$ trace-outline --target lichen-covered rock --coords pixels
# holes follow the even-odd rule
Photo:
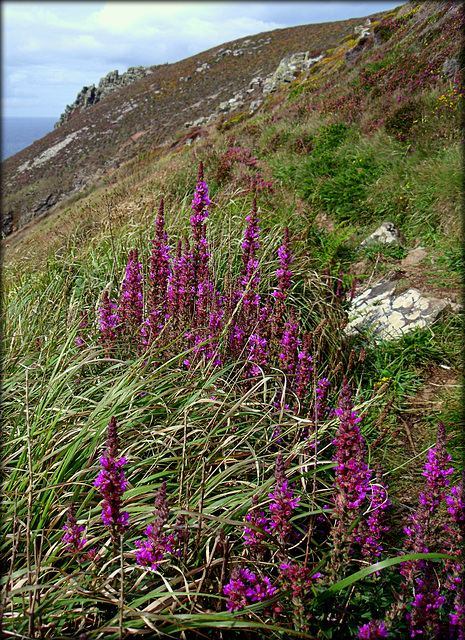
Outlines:
[[[318,62],[324,58],[325,54],[323,53],[316,57],[311,57],[309,51],[304,52],[298,52],[289,56],[284,57],[280,62],[275,72],[264,80],[262,88],[263,95],[266,96],[287,84],[291,83],[302,72],[309,69],[312,65]]]
[[[353,299],[348,315],[349,323],[345,330],[347,336],[359,333],[375,341],[400,338],[406,333],[416,328],[425,328],[433,324],[450,305],[448,301],[437,298],[424,296],[418,289],[409,288],[401,293],[397,293],[398,282],[394,281],[382,281],[369,287]]]
[[[361,248],[367,246],[377,243],[391,245],[402,244],[404,240],[403,236],[399,229],[391,221],[386,221],[369,236],[360,243]]]

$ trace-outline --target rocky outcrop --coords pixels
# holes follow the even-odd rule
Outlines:
[[[64,112],[54,126],[55,129],[61,126],[73,117],[77,113],[81,112],[122,87],[129,85],[152,72],[152,67],[147,67],[139,66],[130,68],[120,76],[117,70],[109,72],[105,77],[100,79],[98,86],[92,85],[89,87],[85,86],[78,94],[76,99],[72,105],[67,105]]]
[[[360,333],[373,341],[398,339],[408,332],[416,328],[425,328],[433,324],[447,308],[451,306],[449,301],[442,299],[423,295],[418,289],[411,287],[404,291],[400,290],[398,281],[381,281],[368,287],[353,300],[349,312],[349,323],[345,330],[348,335]]]
[[[323,53],[316,57],[311,57],[309,51],[304,52],[299,52],[286,57],[281,60],[276,70],[272,75],[267,77],[264,82],[262,87],[263,95],[266,96],[284,86],[294,81],[297,76],[304,71],[308,70],[314,64],[322,60],[326,55]]]
[[[348,50],[345,54],[345,59],[347,65],[350,69],[365,51],[367,44],[367,40],[371,33],[371,20],[367,19],[363,25],[358,25],[354,27],[354,35],[358,37],[358,41],[355,46]]]
[[[243,107],[247,104],[249,115],[257,110],[263,102],[265,97],[295,80],[298,75],[320,61],[325,57],[325,52],[316,57],[310,57],[310,51],[294,53],[282,59],[274,73],[264,79],[260,76],[253,77],[247,88],[237,93],[228,100],[220,102],[215,111],[207,116],[203,116],[194,121],[189,121],[184,124],[186,128],[202,126],[210,123],[219,117]],[[221,56],[228,55],[232,52],[228,49],[221,52]],[[197,72],[206,70],[198,68]]]

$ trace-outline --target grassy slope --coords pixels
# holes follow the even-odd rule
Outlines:
[[[107,537],[99,522],[99,498],[92,485],[110,416],[117,416],[123,452],[130,460],[127,508],[134,523],[126,541],[130,548],[150,519],[153,497],[164,479],[174,507],[205,514],[203,535],[193,541],[182,560],[188,587],[171,575],[170,587],[184,593],[177,611],[199,627],[205,607],[213,606],[207,595],[221,579],[221,561],[200,580],[220,525],[232,539],[257,490],[266,502],[278,450],[289,463],[287,475],[296,480],[303,503],[295,524],[305,525],[304,511],[321,506],[328,495],[324,491],[312,501],[303,447],[295,437],[299,418],[291,413],[270,411],[277,379],[244,398],[235,370],[185,372],[180,364],[182,353],[166,364],[154,349],[148,358],[120,357],[107,361],[97,340],[96,314],[102,290],[108,285],[115,293],[122,278],[128,251],[138,246],[145,264],[160,196],[165,197],[168,234],[171,239],[186,231],[199,159],[203,161],[212,199],[209,234],[217,281],[222,282],[231,268],[236,268],[245,216],[250,212],[253,178],[273,184],[256,187],[261,221],[261,263],[263,291],[275,286],[275,258],[285,224],[289,225],[295,257],[292,299],[301,308],[301,321],[313,330],[324,316],[328,320],[327,337],[319,343],[318,374],[332,378],[334,404],[351,349],[366,348],[367,358],[350,372],[358,410],[366,413],[362,431],[370,446],[370,463],[383,462],[393,500],[391,544],[399,545],[399,531],[421,488],[424,453],[434,440],[438,417],[446,420],[455,467],[463,463],[462,419],[459,386],[463,368],[461,354],[461,317],[453,312],[429,332],[418,332],[394,344],[341,344],[341,317],[336,305],[323,302],[325,268],[335,277],[342,268],[349,286],[357,262],[360,282],[394,270],[425,291],[457,297],[461,279],[459,109],[462,100],[454,81],[441,75],[442,62],[459,50],[455,19],[439,24],[441,9],[426,6],[400,17],[393,14],[377,29],[383,45],[369,40],[357,64],[347,68],[344,55],[353,42],[346,42],[292,86],[270,97],[259,115],[209,131],[209,136],[156,161],[145,154],[115,173],[111,182],[32,230],[23,242],[6,250],[4,272],[4,505],[5,517],[3,550],[9,559],[16,539],[12,580],[14,609],[25,612],[28,600],[21,600],[21,586],[37,581],[39,573],[26,570],[27,531],[31,531],[43,568],[39,612],[44,635],[55,637],[48,614],[63,612],[61,633],[72,634],[74,616],[93,629],[116,614],[117,584],[102,584],[102,567],[78,578],[90,595],[63,596],[72,564],[61,556],[59,540],[68,502],[73,498],[79,506],[78,517],[93,525],[92,544],[104,550]],[[425,246],[429,262],[401,273],[399,252],[376,250],[360,255],[355,246],[385,218],[397,222],[406,238],[406,247]],[[140,584],[132,580],[133,553],[126,552],[128,618],[133,626],[142,625],[141,609],[160,615],[172,602],[164,584],[145,578]],[[92,323],[84,349],[75,345],[81,311],[86,311]],[[253,165],[232,161],[234,147],[257,158]],[[278,425],[284,435],[279,449],[270,434]],[[318,462],[318,474],[324,476],[329,450]],[[237,541],[230,553],[231,562],[242,553]],[[26,615],[14,629],[25,633],[28,619]],[[168,617],[166,629],[183,621]],[[97,592],[103,607],[93,607]],[[33,509],[28,511],[28,496],[33,495]],[[190,517],[194,530],[199,516]]]

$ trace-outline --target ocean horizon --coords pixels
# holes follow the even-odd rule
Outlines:
[[[53,129],[54,124],[58,121],[59,117],[1,117],[1,161],[26,148],[36,140],[41,138]]]

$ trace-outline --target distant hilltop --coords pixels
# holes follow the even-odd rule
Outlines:
[[[82,112],[89,107],[97,103],[103,98],[109,95],[120,88],[131,84],[137,80],[153,72],[153,66],[138,66],[134,67],[129,67],[127,71],[120,75],[118,70],[111,71],[105,77],[101,78],[97,88],[94,84],[89,87],[85,86],[77,95],[76,99],[71,105],[67,105],[64,111],[54,126],[55,129],[61,126],[67,122],[75,115]]]

